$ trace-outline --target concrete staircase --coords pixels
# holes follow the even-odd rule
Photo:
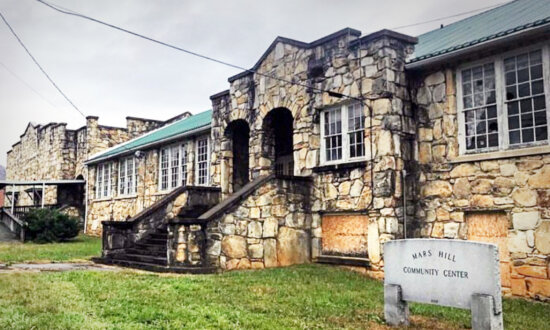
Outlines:
[[[147,236],[134,244],[132,247],[125,249],[123,253],[116,254],[109,258],[99,258],[93,261],[105,264],[109,264],[138,269],[157,272],[189,273],[194,274],[201,274],[214,273],[217,269],[210,267],[206,267],[202,265],[176,266],[168,265],[167,254],[167,250],[168,234],[165,226],[158,228]]]
[[[103,221],[103,256],[99,258],[94,258],[93,261],[98,263],[115,265],[157,272],[192,273],[214,273],[218,269],[202,264],[174,264],[170,262],[169,255],[170,238],[168,231],[168,222],[165,218],[165,210],[168,205],[172,205],[177,198],[183,194],[187,194],[187,204],[178,212],[177,219],[188,215],[197,216],[197,212],[201,212],[217,204],[219,198],[211,198],[212,194],[219,194],[219,189],[215,190],[199,187],[179,187],[144,211],[127,221]]]

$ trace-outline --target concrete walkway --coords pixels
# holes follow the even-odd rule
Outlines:
[[[15,238],[13,233],[2,223],[0,223],[0,243],[9,242],[17,242],[19,241]]]
[[[104,265],[95,264],[90,262],[88,263],[20,263],[8,265],[4,264],[0,264],[0,274],[4,273],[23,272],[59,272],[79,270],[109,271],[119,271],[121,268]]]

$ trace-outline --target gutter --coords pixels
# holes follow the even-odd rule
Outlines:
[[[116,158],[133,153],[135,151],[136,151],[148,148],[178,139],[184,137],[188,136],[195,135],[204,131],[207,131],[211,129],[211,124],[188,131],[166,138],[145,144],[138,147],[132,148],[128,148],[126,151],[111,155],[94,159],[84,162],[84,165],[92,165],[112,158]],[[124,145],[120,144],[114,147],[123,147]],[[130,142],[129,140],[126,144]]]
[[[550,24],[547,24],[538,26],[508,34],[480,43],[436,56],[414,62],[410,62],[404,65],[406,70],[417,70],[425,67],[444,63],[448,63],[451,59],[488,48],[502,46],[517,41],[523,41],[524,38],[538,34],[543,35],[546,33],[550,33]]]

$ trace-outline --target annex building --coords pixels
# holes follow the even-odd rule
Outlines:
[[[416,37],[385,30],[365,35],[350,27],[309,43],[278,36],[251,69],[228,78],[229,88],[211,96],[212,109],[163,125],[118,145],[86,154],[86,232],[103,236],[103,262],[161,271],[194,272],[286,266],[299,263],[318,262],[354,266],[377,278],[384,275],[383,243],[391,239],[421,237],[472,240],[495,243],[500,248],[500,272],[504,293],[544,300],[550,300],[550,150],[548,128],[550,117],[550,2],[534,0],[518,0]],[[8,180],[13,172],[8,161]]]

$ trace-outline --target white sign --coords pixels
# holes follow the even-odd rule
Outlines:
[[[401,287],[402,300],[407,301],[421,302],[466,309],[471,309],[471,302],[473,294],[485,294],[493,297],[495,313],[502,312],[500,276],[498,249],[496,245],[469,241],[437,239],[407,239],[387,241],[384,245],[384,262],[385,284],[397,285]]]

